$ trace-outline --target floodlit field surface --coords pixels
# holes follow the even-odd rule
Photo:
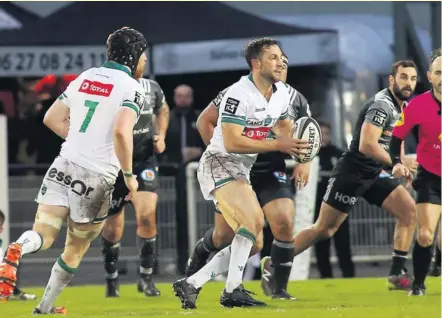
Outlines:
[[[388,291],[386,286],[385,279],[369,278],[370,279],[330,280],[313,280],[301,282],[294,282],[290,284],[289,291],[300,300],[294,301],[276,301],[263,297],[258,282],[246,282],[245,287],[257,293],[259,299],[267,301],[268,307],[259,309],[248,309],[236,308],[232,309],[222,308],[219,303],[219,296],[224,284],[217,282],[209,283],[202,289],[197,303],[198,309],[190,311],[181,309],[181,302],[173,295],[171,284],[158,284],[163,296],[156,298],[147,298],[137,292],[135,285],[121,285],[121,297],[117,299],[104,299],[104,286],[84,286],[67,288],[57,301],[56,305],[63,305],[67,307],[69,317],[85,317],[89,318],[108,317],[191,317],[242,318],[246,317],[287,318],[327,318],[331,317],[356,318],[392,318],[441,317],[441,278],[427,278],[427,295],[423,297],[409,297],[405,291]],[[12,301],[0,304],[0,318],[16,318],[29,317],[38,301],[23,302]],[[36,293],[40,297],[44,289],[25,289]]]

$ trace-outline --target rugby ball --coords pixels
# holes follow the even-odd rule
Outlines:
[[[301,155],[299,158],[292,156],[294,160],[300,163],[306,163],[312,161],[314,157],[318,154],[321,147],[322,139],[322,135],[320,127],[316,120],[310,117],[302,117],[297,119],[294,126],[292,137],[295,139],[301,139],[308,140],[308,146],[306,155]]]

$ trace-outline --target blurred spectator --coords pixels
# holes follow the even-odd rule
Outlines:
[[[174,101],[175,107],[171,112],[169,127],[166,139],[166,145],[165,160],[176,163],[183,163],[198,159],[201,155],[204,148],[204,145],[196,127],[196,122],[198,117],[198,113],[193,107],[193,89],[187,85],[178,85],[174,91]]]
[[[31,132],[28,137],[27,152],[29,154],[36,154],[36,163],[40,164],[51,163],[59,153],[63,140],[43,124],[43,119],[47,111],[56,99],[58,96],[52,97],[34,106],[32,120],[29,120],[29,125],[28,130]]]
[[[315,221],[317,220],[322,202],[323,197],[326,191],[330,174],[338,160],[344,151],[331,143],[331,126],[327,123],[318,121],[320,125],[323,139],[321,149],[319,153],[320,167],[315,209]],[[354,277],[355,273],[354,264],[351,257],[350,234],[349,218],[347,217],[336,233],[333,237],[336,252],[343,277]],[[315,246],[315,251],[318,269],[320,273],[321,278],[333,278],[332,268],[330,260],[330,247],[331,239],[318,242]]]

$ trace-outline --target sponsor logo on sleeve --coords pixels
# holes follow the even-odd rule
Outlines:
[[[386,121],[388,116],[386,112],[381,109],[377,109],[372,119],[373,122],[383,126],[384,125]]]
[[[233,115],[235,114],[239,105],[240,101],[236,99],[229,97],[226,102],[225,108],[225,112],[226,112]]]

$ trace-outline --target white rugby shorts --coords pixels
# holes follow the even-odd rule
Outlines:
[[[200,187],[205,200],[214,200],[214,198],[211,194],[214,190],[232,181],[243,181],[250,184],[249,173],[250,175],[250,170],[239,160],[228,154],[211,151],[205,151],[200,160],[197,175]]]
[[[114,180],[105,177],[101,174],[86,169],[60,156],[56,158],[44,177],[41,187],[36,199],[36,203],[52,206],[63,206],[70,209],[70,218],[77,223],[98,223],[102,222],[106,219],[111,200],[111,196],[113,189]]]

